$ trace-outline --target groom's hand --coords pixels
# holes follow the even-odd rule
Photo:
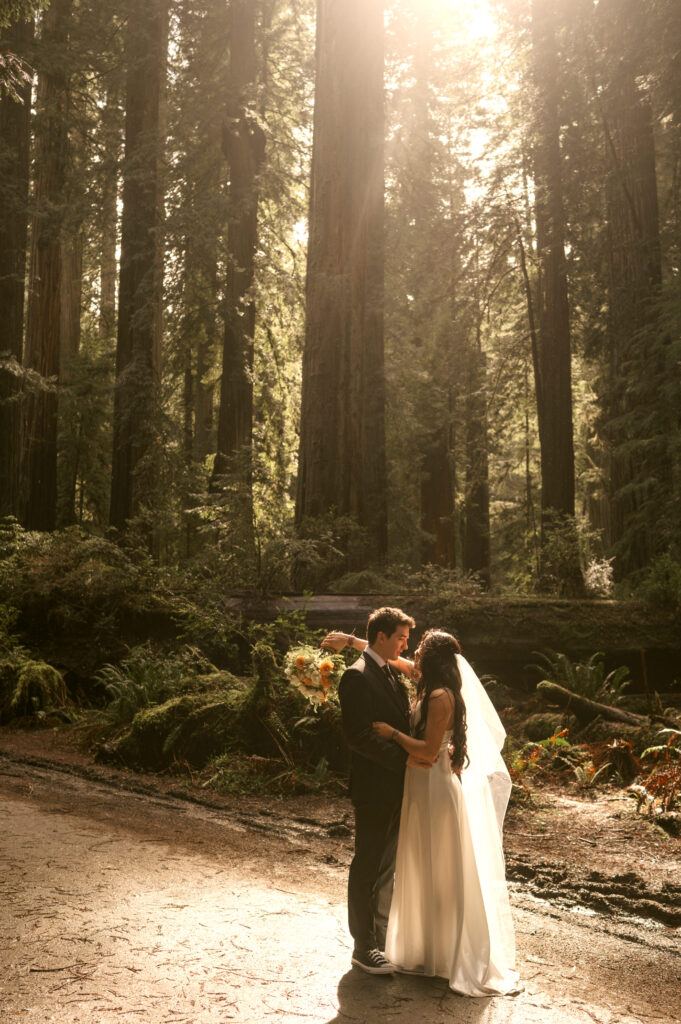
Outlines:
[[[406,767],[415,767],[428,769],[432,768],[435,761],[432,762],[427,760],[419,759],[416,755],[410,754],[406,762]]]
[[[373,731],[386,740],[391,740],[392,736],[395,731],[394,727],[384,722],[376,721],[372,723]]]

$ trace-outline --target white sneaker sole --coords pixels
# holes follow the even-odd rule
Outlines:
[[[352,956],[351,964],[358,967],[367,973],[375,975],[385,975],[394,973],[396,969],[395,966],[389,963],[382,967],[374,967],[366,964]]]

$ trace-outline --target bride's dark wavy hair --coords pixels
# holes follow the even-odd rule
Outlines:
[[[421,702],[421,720],[420,732],[424,731],[428,710],[428,705],[432,692],[440,688],[445,688],[450,692],[454,700],[454,718],[452,740],[450,747],[451,772],[459,773],[468,761],[466,731],[466,709],[462,694],[462,682],[456,656],[462,652],[456,637],[442,630],[432,629],[425,633],[420,643],[415,660],[415,666],[420,674],[417,686],[417,695]]]

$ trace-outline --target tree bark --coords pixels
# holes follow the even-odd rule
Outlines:
[[[435,432],[425,453],[422,468],[421,493],[421,529],[429,536],[422,544],[422,563],[427,564],[431,563],[449,568],[456,564],[452,467],[452,460],[449,428],[445,426]]]
[[[223,152],[230,169],[229,193],[232,206],[232,218],[228,231],[228,263],[225,304],[225,325],[216,454],[213,478],[232,474],[245,485],[250,506],[252,428],[253,420],[253,343],[256,311],[251,291],[254,279],[254,263],[258,234],[258,175],[264,158],[265,137],[254,116],[252,97],[258,70],[256,51],[256,14],[253,0],[233,0],[230,10],[230,56],[229,99],[223,129]]]
[[[23,481],[25,487],[24,522],[28,529],[53,530],[56,522],[57,488],[57,426],[58,400],[57,385],[60,375],[62,276],[62,245],[61,234],[65,208],[65,190],[68,145],[68,78],[66,53],[73,0],[54,0],[45,13],[41,40],[38,97],[35,137],[36,159],[35,210],[33,219],[26,343],[24,364],[41,375],[42,383],[31,390],[25,404],[25,443]]]
[[[31,88],[27,86],[21,90],[21,104],[7,95],[0,96],[0,236],[0,387],[0,516],[21,514],[19,498],[19,473],[21,446],[21,383],[20,368],[23,352],[24,306],[28,217]],[[33,21],[14,25],[5,31],[3,45],[21,57],[26,56],[34,35]]]
[[[465,515],[463,565],[465,569],[477,573],[483,583],[490,585],[490,541],[489,470],[487,405],[485,372],[486,360],[481,348],[479,316],[476,312],[478,318],[476,343],[473,349],[467,353],[469,362],[466,398],[466,462]]]
[[[98,334],[101,340],[113,341],[116,329],[116,256],[118,215],[117,211],[120,150],[120,138],[118,120],[119,89],[107,90],[105,105],[101,115],[100,127],[106,141],[106,150],[100,168],[101,207],[99,212],[100,248],[100,266],[99,271],[100,285]]]
[[[583,587],[579,565],[579,552],[574,521],[575,485],[571,372],[571,345],[565,241],[565,229],[560,132],[556,1],[552,0],[532,0],[532,44],[535,96],[535,141],[534,152],[535,204],[538,270],[537,287],[537,325],[533,355],[541,461],[542,573],[554,577],[564,592],[579,593]],[[563,534],[558,547],[550,550],[551,539]]]
[[[125,131],[118,326],[114,410],[114,437],[110,523],[120,531],[154,499],[158,453],[155,438],[160,370],[158,303],[161,213],[160,209],[162,140],[160,122],[166,70],[168,20],[168,0],[152,0],[140,5],[133,1],[129,10],[126,52],[128,66]],[[151,547],[153,532],[149,523],[144,530]]]
[[[659,409],[660,395],[656,392],[665,369],[654,303],[660,292],[662,277],[654,140],[650,103],[640,94],[631,62],[619,59],[605,99],[604,135],[608,173],[606,184],[609,268],[608,378],[604,432],[607,444],[608,514],[606,520],[606,545],[618,555],[615,563],[619,576],[647,566],[656,547],[656,512],[664,506],[654,499],[654,487],[665,487],[670,474],[666,453],[651,443],[650,418]],[[643,443],[636,451],[631,443],[637,440]]]
[[[545,680],[538,683],[536,693],[538,698],[547,704],[556,705],[569,711],[573,714],[583,723],[587,723],[598,717],[611,721],[620,722],[641,727],[648,725],[650,721],[648,717],[597,702],[572,692],[556,683]],[[665,721],[664,716],[654,716],[658,720]]]
[[[68,387],[71,383],[80,346],[83,255],[83,235],[81,231],[62,241],[62,261],[60,319],[60,385]],[[64,417],[60,409],[60,443],[58,469],[57,524],[60,528],[77,522],[75,505],[77,481],[79,469],[79,445],[73,442],[72,424],[64,424]],[[63,443],[65,433],[69,438],[66,442],[66,451]]]
[[[539,264],[538,299],[538,326],[535,366],[542,477],[542,514],[550,518],[553,513],[574,516],[574,462],[571,381],[571,349],[566,260],[565,256],[562,169],[559,129],[555,0],[533,0],[532,13],[534,70],[537,101],[536,120],[537,140],[534,153],[537,237],[537,249]]]
[[[383,4],[377,0],[317,0],[316,82],[307,277],[307,318],[303,370],[300,449],[296,513],[297,522],[330,514],[353,517],[366,532],[367,545],[356,554],[359,563],[383,555],[387,546],[387,519],[384,402],[384,187]]]

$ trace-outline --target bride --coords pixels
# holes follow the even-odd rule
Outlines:
[[[403,972],[447,978],[452,991],[469,996],[518,993],[518,975],[514,969],[515,947],[502,848],[502,824],[512,784],[500,752],[506,733],[476,674],[461,653],[457,639],[442,630],[428,630],[419,644],[413,663],[402,657],[392,664],[417,682],[417,701],[411,716],[411,736],[383,722],[375,722],[372,729],[383,738],[399,744],[408,755],[397,851],[394,892],[389,915],[385,956]],[[434,762],[432,768],[418,766],[417,759]]]

